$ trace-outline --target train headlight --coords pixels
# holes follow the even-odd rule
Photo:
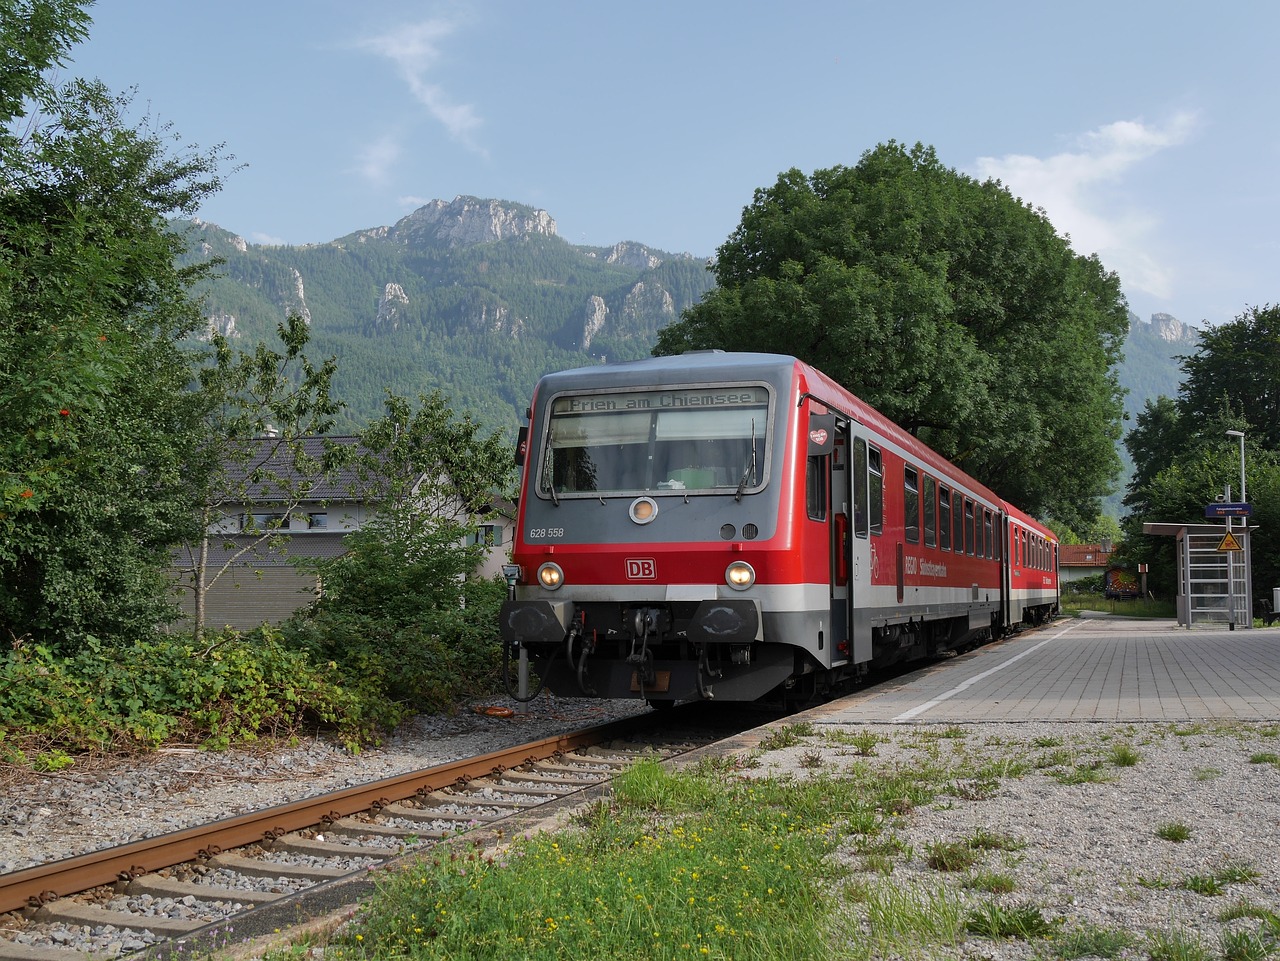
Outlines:
[[[725,578],[727,585],[737,590],[745,590],[754,584],[756,576],[755,572],[751,565],[743,561],[735,561],[728,566],[725,573]]]
[[[538,582],[545,588],[549,590],[556,590],[561,586],[564,580],[564,572],[556,563],[544,563],[538,569],[537,574]]]
[[[658,511],[657,502],[649,497],[643,496],[638,498],[630,504],[628,512],[631,520],[638,525],[648,524],[656,518]]]

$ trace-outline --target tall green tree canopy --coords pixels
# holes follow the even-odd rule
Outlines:
[[[114,96],[96,81],[52,82],[48,73],[86,33],[86,4],[55,0],[0,0],[0,360],[0,637],[62,645],[151,631],[169,610],[162,579],[168,546],[193,523],[185,465],[195,460],[205,399],[190,390],[194,358],[180,345],[201,321],[186,286],[202,269],[174,266],[182,241],[167,229],[166,217],[193,213],[202,198],[219,187],[217,150],[201,155],[174,143],[168,131],[125,121],[128,99]]]
[[[1143,537],[1144,522],[1204,523],[1204,507],[1231,486],[1234,497],[1239,497],[1240,448],[1238,438],[1225,434],[1228,429],[1246,433],[1247,494],[1252,507],[1252,558],[1255,595],[1269,597],[1270,588],[1280,585],[1280,307],[1251,307],[1230,322],[1202,331],[1196,353],[1182,358],[1184,381],[1176,399],[1162,397],[1148,403],[1124,440],[1135,467],[1124,501],[1129,513],[1124,520],[1127,552],[1136,560],[1149,562],[1155,586],[1170,593],[1176,588],[1173,546],[1168,537]]]
[[[826,371],[921,439],[1020,506],[1083,530],[1094,518],[1120,467],[1115,448],[1123,409],[1115,369],[1127,328],[1127,307],[1117,279],[1094,258],[1077,255],[1043,215],[1015,198],[997,181],[979,182],[942,165],[932,148],[889,142],[865,153],[856,166],[820,170],[809,176],[790,169],[770,188],[757,190],[737,229],[719,249],[714,269],[718,286],[660,335],[655,353],[678,353],[693,349],[759,350],[793,354]]]

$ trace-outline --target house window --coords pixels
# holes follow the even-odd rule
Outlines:
[[[496,525],[480,525],[473,534],[469,536],[467,541],[468,545],[479,545],[487,547],[502,546],[502,528]]]
[[[283,513],[275,512],[267,513],[245,514],[243,529],[260,531],[277,530],[288,526],[287,516]]]
[[[323,512],[309,512],[307,515],[307,524],[308,530],[324,530],[328,528],[329,524],[329,518],[327,513]]]

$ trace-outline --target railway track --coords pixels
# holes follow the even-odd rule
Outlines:
[[[142,952],[155,959],[222,947],[333,914],[371,888],[373,872],[406,854],[464,834],[493,838],[501,831],[516,832],[551,815],[561,802],[598,788],[641,756],[672,756],[713,740],[717,734],[658,736],[654,715],[638,716],[286,804],[0,876],[0,961],[84,961],[86,946],[95,958]]]

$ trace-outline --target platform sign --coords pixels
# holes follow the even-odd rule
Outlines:
[[[1217,551],[1224,552],[1242,551],[1243,547],[1233,533],[1228,532],[1218,544]]]
[[[1250,503],[1213,503],[1205,506],[1205,518],[1250,517],[1253,510]]]

